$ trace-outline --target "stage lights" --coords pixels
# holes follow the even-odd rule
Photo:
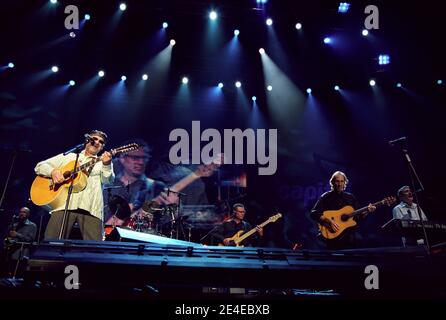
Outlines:
[[[173,46],[176,44],[176,41],[173,39],[170,40],[170,45]]]
[[[362,34],[363,36],[367,36],[369,33],[370,32],[366,29],[364,29],[363,31],[362,29]]]
[[[378,64],[381,65],[385,65],[390,64],[390,56],[385,54],[380,54],[378,57]]]
[[[298,30],[302,29],[302,24],[300,23],[296,23],[295,28]]]
[[[270,18],[269,17],[266,21],[266,25],[271,26],[273,24],[273,20]]]
[[[69,83],[70,86],[74,86],[76,84],[74,80],[70,80]]]
[[[127,5],[125,3],[121,3],[119,6],[119,8],[121,11],[125,11],[127,9]]]
[[[100,77],[104,77],[105,76],[105,72],[102,70],[101,69],[98,73],[99,78]]]
[[[182,79],[182,83],[184,84],[188,84],[189,80],[187,77],[183,77]]]
[[[127,79],[128,78],[124,75],[121,76],[121,81],[126,81]]]
[[[273,89],[271,85],[268,85],[267,88],[268,91],[272,91],[272,89]]]
[[[266,51],[262,48],[260,48],[259,51],[260,54],[264,54],[265,52]]]
[[[239,88],[240,88],[242,84],[241,83],[240,81],[236,81],[235,84],[236,87]]]
[[[350,4],[351,3],[342,2],[339,4],[338,11],[340,13],[345,13],[349,10]]]
[[[210,20],[216,20],[218,16],[217,12],[213,10],[213,11],[210,12],[209,15]]]
[[[148,80],[148,75],[147,74],[143,74],[141,78],[143,78],[141,79],[145,81]]]
[[[168,27],[168,23],[167,22],[163,22],[162,24],[162,28],[165,29]]]
[[[224,84],[221,82],[219,83],[218,84],[218,88],[221,88],[219,89],[223,88]]]
[[[14,68],[15,65],[13,64],[15,63],[9,62],[7,66],[9,67],[7,68]]]
[[[376,85],[376,81],[372,79],[369,81],[369,85],[373,87],[374,86]]]
[[[51,70],[53,73],[57,73],[59,70],[60,69],[56,66],[52,66]]]
[[[335,91],[339,91],[340,89],[340,88],[337,84],[334,88]]]
[[[333,40],[329,37],[325,37],[323,41],[325,44],[330,44],[332,41]]]
[[[236,36],[237,37],[240,33],[241,32],[237,29],[235,29],[234,32],[234,36]]]
[[[306,91],[309,95],[310,94],[312,93],[312,89],[311,88],[307,88]]]
[[[91,19],[91,15],[89,14],[85,14],[84,17],[85,20],[90,20]]]

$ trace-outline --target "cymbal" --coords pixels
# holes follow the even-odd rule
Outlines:
[[[121,197],[117,195],[111,195],[108,202],[108,205],[111,212],[116,215],[116,217],[122,220],[126,219],[126,218],[130,217],[131,213],[130,207],[126,200]]]

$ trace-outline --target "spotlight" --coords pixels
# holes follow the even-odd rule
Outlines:
[[[273,24],[273,20],[270,18],[269,17],[266,21],[266,23],[269,27],[270,26]]]
[[[212,20],[216,20],[218,16],[216,12],[215,11],[211,11],[209,14],[209,18]]]
[[[75,38],[76,36],[75,32],[70,32],[69,35],[71,38]]]
[[[312,90],[311,88],[307,88],[306,92],[309,94],[311,94]]]
[[[176,41],[173,39],[170,40],[170,45],[173,46],[176,44]]]
[[[401,88],[402,86],[402,84],[400,83],[398,83],[396,84],[397,88]]]
[[[224,85],[221,81],[219,84],[218,82],[218,87],[221,88],[223,88]]]
[[[51,5],[52,4],[56,4],[57,2],[57,0],[50,0]]]
[[[55,73],[59,71],[59,68],[57,66],[53,66],[51,69],[52,72]]]
[[[440,79],[441,80],[437,80],[437,84],[440,85],[444,82]]]
[[[339,91],[340,89],[340,88],[337,84],[334,88],[335,91]]]
[[[268,91],[272,91],[272,89],[273,89],[271,85],[268,85],[267,88]]]
[[[376,85],[376,81],[372,79],[372,80],[369,81],[370,86],[375,86]]]
[[[259,51],[260,54],[264,54],[265,52],[266,51],[262,48],[260,48]]]
[[[98,73],[99,78],[100,77],[104,77],[105,76],[105,72],[102,70],[101,69]]]
[[[74,86],[75,85],[75,81],[74,80],[70,80],[69,83],[70,86]]]
[[[349,10],[350,4],[351,3],[342,2],[339,4],[338,11],[340,13],[345,13]]]
[[[256,96],[252,96],[252,101],[256,101],[257,100]]]
[[[9,62],[7,66],[9,67],[7,68],[14,68],[15,64],[14,66],[14,63],[10,62],[10,64]]]
[[[119,8],[121,11],[125,11],[127,8],[126,4],[125,3],[121,3],[119,7]]]
[[[85,14],[84,17],[85,20],[90,20],[91,18],[90,14]]]
[[[182,79],[182,83],[184,84],[188,84],[189,81],[187,77],[183,77]]]
[[[298,30],[302,29],[302,24],[300,23],[296,23],[295,28]]]
[[[366,29],[364,29],[363,31],[362,29],[362,34],[363,36],[367,36],[369,33],[370,32]]]
[[[166,29],[168,27],[168,23],[167,22],[163,22],[162,24],[162,28]]]
[[[147,74],[143,74],[142,76],[142,80],[146,81],[147,79],[148,81],[148,75]]]
[[[330,37],[325,37],[323,41],[325,44],[330,44],[332,41]]]
[[[237,29],[235,29],[234,32],[234,36],[238,36],[240,33],[241,32]]]
[[[235,86],[238,88],[242,87],[241,86],[241,82],[240,81],[236,81],[238,82],[235,82]]]
[[[127,77],[124,75],[122,76],[121,77],[121,81],[126,81]]]
[[[379,65],[385,65],[390,64],[390,56],[385,54],[380,54],[378,57],[378,61]]]

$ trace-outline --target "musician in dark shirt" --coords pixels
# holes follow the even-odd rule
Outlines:
[[[244,221],[245,213],[246,213],[245,208],[243,204],[238,203],[233,205],[233,209],[232,218],[222,223],[217,229],[213,236],[219,243],[227,246],[231,246],[236,245],[230,240],[237,232],[242,231],[245,233],[253,228],[248,222]],[[259,238],[257,234],[253,234],[253,235],[245,239],[240,245],[247,246],[259,245]],[[257,225],[256,230],[259,236],[262,237],[263,235],[263,229]]]
[[[28,247],[23,245],[25,243],[31,243],[35,240],[37,232],[37,228],[36,224],[32,222],[28,219],[30,214],[30,209],[27,207],[23,207],[19,210],[19,214],[13,217],[11,224],[8,227],[8,232],[7,236],[5,240],[5,244],[7,264],[7,269],[12,273],[16,266],[17,262],[25,257],[29,256],[29,251]]]
[[[329,181],[331,188],[331,190],[321,195],[311,212],[311,218],[320,224],[328,227],[334,231],[338,231],[340,227],[337,223],[323,216],[323,212],[329,210],[339,210],[346,206],[352,206],[355,210],[359,208],[359,204],[354,195],[345,191],[348,181],[347,176],[341,171],[334,172]],[[355,234],[352,227],[345,230],[341,236],[337,238],[324,241],[328,249],[339,249],[352,248],[356,246]],[[374,211],[376,207],[370,204],[366,213],[354,217],[355,220],[358,221],[364,218],[368,212]]]

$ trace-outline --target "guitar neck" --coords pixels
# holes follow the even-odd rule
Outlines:
[[[172,191],[179,192],[189,185],[190,184],[199,178],[199,176],[195,173],[193,172],[187,176],[183,178],[177,182],[171,187],[170,188]]]
[[[241,242],[253,234],[257,231],[256,228],[252,228],[251,230],[245,233],[241,236],[238,239],[239,244]],[[269,219],[267,220],[258,226],[262,228],[271,222],[271,220]]]
[[[72,174],[75,174],[86,169],[87,169],[92,166],[96,164],[100,159],[101,158],[97,157],[84,164],[80,166],[75,168],[72,172]]]
[[[367,211],[368,211],[368,206],[361,208],[351,213],[351,216],[353,216],[361,214]],[[377,207],[378,207],[385,204],[385,200],[381,200],[381,201],[376,202],[371,205]]]

